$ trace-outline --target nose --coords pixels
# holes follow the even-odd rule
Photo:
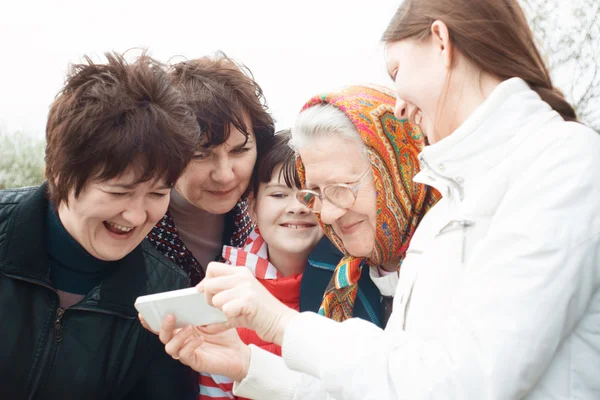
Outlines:
[[[394,114],[396,118],[400,119],[404,119],[408,118],[408,103],[400,98],[396,98],[396,103],[394,109]]]
[[[330,225],[343,216],[347,213],[347,209],[343,209],[336,206],[330,203],[329,201],[325,200],[322,204],[320,213],[320,217],[323,223]]]
[[[216,159],[214,167],[211,173],[211,179],[221,185],[225,186],[231,183],[235,178],[235,176],[232,165],[230,161],[227,157]]]
[[[122,216],[125,221],[133,226],[141,226],[146,222],[147,218],[147,214],[144,200],[144,196],[135,196],[129,203],[126,209],[122,212]]]
[[[306,215],[306,214],[310,213],[310,210],[304,205],[297,200],[295,196],[290,196],[289,199],[290,199],[286,208],[287,213],[302,215]]]

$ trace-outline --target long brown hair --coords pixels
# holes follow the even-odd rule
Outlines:
[[[523,11],[516,0],[404,0],[389,24],[381,39],[385,44],[411,38],[422,40],[430,36],[432,23],[437,20],[444,22],[448,28],[452,43],[462,54],[481,69],[504,80],[514,77],[519,77],[526,81],[535,92],[567,121],[577,121],[573,107],[568,103],[559,89],[553,86],[549,72],[535,44],[534,38]]]

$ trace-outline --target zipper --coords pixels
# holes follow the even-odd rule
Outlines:
[[[56,343],[60,343],[62,339],[61,332],[61,320],[64,314],[65,310],[60,307],[59,307],[56,312],[56,316],[54,324],[55,332],[55,341]]]
[[[333,268],[331,267],[327,264],[327,266],[317,262],[309,260],[309,264],[314,267],[320,269],[330,271],[334,271],[335,269],[335,265]]]
[[[436,237],[440,236],[446,233],[460,229],[462,230],[461,257],[461,264],[464,264],[464,257],[466,249],[466,241],[467,237],[466,232],[467,228],[474,226],[475,222],[471,221],[464,219],[466,220],[453,220],[440,229],[440,231],[434,236]]]
[[[360,288],[357,288],[357,296],[362,303],[363,303],[363,307],[365,310],[372,323],[373,323],[378,326],[381,326],[379,319],[375,316],[371,306],[368,302],[365,295],[364,294]]]

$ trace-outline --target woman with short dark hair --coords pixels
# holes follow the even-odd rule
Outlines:
[[[165,356],[161,342],[140,326],[133,303],[138,296],[188,287],[190,279],[143,239],[166,211],[171,189],[188,163],[199,140],[199,130],[194,117],[176,88],[171,85],[162,65],[144,54],[131,64],[118,54],[107,54],[106,64],[94,63],[87,56],[84,63],[73,66],[66,83],[51,107],[47,124],[46,170],[47,182],[38,187],[0,191],[0,314],[3,318],[0,346],[0,399],[195,399],[198,392],[196,374]]]
[[[261,156],[265,144],[274,134],[274,122],[268,111],[262,90],[254,80],[248,68],[219,52],[213,57],[204,57],[178,63],[172,66],[169,72],[172,83],[181,91],[188,105],[193,111],[203,133],[201,144],[193,148],[193,158],[171,192],[171,200],[168,211],[148,236],[157,249],[190,275],[192,286],[203,280],[206,265],[220,256],[223,245],[242,246],[253,227],[248,212],[247,198],[257,158]]]

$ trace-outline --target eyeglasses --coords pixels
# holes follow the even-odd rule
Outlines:
[[[357,194],[364,182],[364,174],[358,182],[352,185],[346,184],[334,184],[328,185],[323,188],[321,193],[309,189],[300,190],[296,193],[296,197],[299,202],[315,213],[321,213],[323,201],[326,200],[333,205],[339,208],[346,209],[351,207],[356,201]]]

